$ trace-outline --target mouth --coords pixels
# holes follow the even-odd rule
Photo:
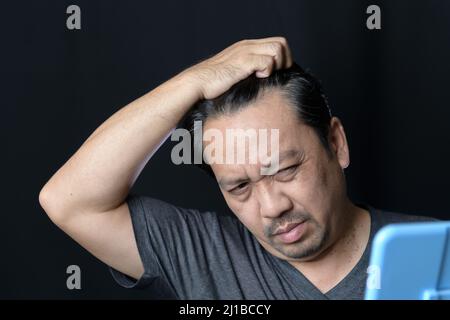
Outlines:
[[[302,236],[303,235],[306,228],[306,221],[303,221],[299,223],[291,223],[282,228],[278,229],[273,235],[284,243],[287,244],[293,243],[299,240]]]

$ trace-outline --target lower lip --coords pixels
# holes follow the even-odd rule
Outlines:
[[[305,230],[306,226],[306,222],[302,222],[294,228],[288,232],[282,233],[277,235],[282,242],[286,244],[294,243],[295,242],[299,240],[302,236]]]

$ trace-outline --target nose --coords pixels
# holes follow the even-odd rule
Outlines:
[[[285,212],[289,211],[293,209],[293,204],[291,200],[281,189],[273,184],[268,183],[260,186],[258,191],[258,197],[260,212],[261,217],[266,218],[276,218],[280,216]]]

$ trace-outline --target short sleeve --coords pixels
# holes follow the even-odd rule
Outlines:
[[[129,194],[126,200],[129,207],[134,233],[139,253],[144,266],[144,273],[140,279],[136,280],[111,267],[109,269],[115,281],[124,288],[151,288],[158,291],[160,295],[174,295],[178,296],[182,287],[189,287],[189,279],[208,267],[208,258],[205,252],[212,251],[208,248],[214,244],[214,234],[217,228],[218,221],[217,214],[213,212],[199,212],[198,210],[182,208],[151,197],[134,194]]]

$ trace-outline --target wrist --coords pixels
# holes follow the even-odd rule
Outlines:
[[[201,78],[197,75],[195,71],[190,68],[188,68],[177,75],[174,79],[176,81],[181,85],[186,87],[195,97],[197,101],[200,100],[205,99],[204,90],[204,84]]]

